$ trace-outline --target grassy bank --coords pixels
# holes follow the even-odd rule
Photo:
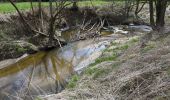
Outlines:
[[[92,1],[94,2],[86,1],[82,1],[77,4],[82,7],[83,6],[93,6],[91,5],[96,6],[102,6],[108,4],[109,4],[109,2],[103,1]],[[14,7],[9,3],[0,3],[0,13],[8,13],[15,12],[16,11]],[[31,8],[30,3],[28,2],[19,2],[21,3],[16,3],[17,7],[21,10],[30,10]],[[44,6],[48,6],[49,5],[48,2],[43,2],[42,5]],[[38,5],[37,1],[36,3],[35,1],[33,4],[34,7],[37,7]]]
[[[0,3],[0,13],[9,13],[16,12],[15,8],[9,3]],[[21,3],[16,3],[16,6],[21,10],[30,10],[31,9],[31,5],[30,2],[19,2]],[[46,2],[42,3],[42,6],[48,6],[48,4],[49,3]],[[34,2],[33,5],[35,7],[39,6],[38,5],[38,2]]]
[[[137,37],[131,37],[133,38],[128,37],[128,39],[124,38],[118,40],[128,41],[126,42],[119,42],[121,41],[114,42],[103,52],[102,56],[97,59],[95,63],[88,67],[78,78],[74,76],[71,79],[67,88],[59,94],[46,98],[46,100],[52,100],[56,98],[60,98],[68,100],[74,100],[87,99],[98,100],[99,98],[103,100],[107,99],[110,100],[114,99],[123,100],[139,100],[169,100],[170,96],[170,62],[169,64],[170,56],[170,35],[168,34],[163,36],[155,34],[146,44],[146,46],[141,48],[140,45],[141,36]],[[113,53],[117,53],[119,55],[113,59],[109,59],[105,60],[104,57],[111,57]],[[158,36],[162,38],[152,39]]]

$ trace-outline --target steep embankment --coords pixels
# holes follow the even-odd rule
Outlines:
[[[157,35],[159,34],[153,34],[151,35],[147,35],[142,38],[134,37],[129,39],[127,38],[122,38],[123,41],[127,40],[127,42],[123,42],[119,39],[112,42],[112,46],[103,52],[103,55],[99,58],[79,76],[75,75],[73,76],[66,89],[62,92],[58,94],[43,97],[46,100],[59,100],[57,99],[65,100],[76,99],[81,100],[79,99],[106,100],[111,100],[115,99],[122,100],[130,100],[134,99],[143,100],[168,100],[170,97],[170,39],[170,34]],[[143,41],[147,42],[141,45],[141,42],[145,42]]]

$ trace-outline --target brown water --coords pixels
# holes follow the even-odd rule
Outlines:
[[[60,92],[63,88],[65,84],[68,80],[72,73],[76,72],[80,72],[91,63],[93,63],[97,57],[98,58],[101,55],[103,50],[107,48],[116,36],[116,34],[112,34],[112,32],[104,31],[100,34],[104,36],[100,37],[98,37],[98,38],[85,40],[72,43],[69,44],[59,49],[55,49],[48,52],[39,52],[35,54],[31,55],[24,55],[24,56],[17,59],[11,59],[0,62],[0,98],[3,100],[14,100],[20,98],[24,98],[24,100],[29,99],[27,100],[33,99],[40,95],[46,95],[48,94]],[[73,31],[66,31],[64,34],[63,32],[61,37],[68,40],[75,34],[73,29]]]
[[[31,98],[33,98],[39,95],[44,95],[61,91],[63,89],[62,85],[66,83],[64,82],[69,80],[68,79],[73,72],[82,72],[80,71],[91,63],[98,57],[101,55],[102,51],[106,48],[109,43],[106,38],[101,41],[102,38],[99,39],[91,39],[77,42],[69,44],[66,46],[59,49],[55,49],[49,52],[39,52],[36,54],[30,55],[26,55],[20,58],[7,60],[0,62],[0,94],[0,98],[4,98],[6,99],[8,95],[13,100],[17,99],[19,97],[23,98],[24,97],[28,97],[30,100],[30,95],[34,96]]]

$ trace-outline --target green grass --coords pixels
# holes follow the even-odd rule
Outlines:
[[[90,67],[85,70],[85,74],[90,75],[92,75],[94,73],[96,73],[94,72],[98,69],[95,67]]]
[[[92,75],[94,79],[106,74],[107,73],[110,71],[106,69],[102,69],[96,68],[95,64],[96,65],[106,61],[117,61],[117,59],[119,55],[120,52],[123,52],[129,48],[129,46],[130,46],[134,43],[138,42],[139,40],[139,38],[135,38],[137,37],[130,39],[131,40],[126,43],[122,44],[120,44],[118,43],[113,41],[111,44],[111,45],[116,46],[114,49],[106,50],[108,49],[104,50],[104,54],[106,52],[111,52],[112,55],[104,56],[106,57],[101,57],[95,60],[96,61],[88,66],[90,67],[85,70],[85,74],[90,75]],[[112,69],[116,69],[118,65],[119,66],[121,63],[122,62],[117,62],[119,63],[116,63],[112,65]]]
[[[147,47],[142,48],[142,53],[145,53],[149,51],[154,48],[155,48],[155,44],[151,43],[146,46]]]
[[[129,46],[128,44],[125,44],[117,48],[117,50],[126,50],[130,47]]]
[[[114,68],[114,71],[117,67],[118,69],[118,66],[122,63],[118,62],[116,63],[114,63],[111,67],[111,68],[106,69],[108,68],[105,69],[101,69],[94,66],[87,68],[84,73],[89,76],[92,76],[93,79],[96,79],[97,78],[105,75],[112,71]]]
[[[118,57],[116,53],[113,53],[113,54],[107,57],[101,57],[95,60],[96,61],[88,66],[94,66],[103,62],[108,61],[112,61],[116,60],[117,56]]]
[[[95,79],[106,74],[111,70],[107,69],[101,69],[94,67],[90,67],[86,69],[85,72],[86,75],[92,76],[93,79]]]
[[[70,80],[67,86],[67,88],[74,88],[75,87],[78,80],[79,80],[79,76],[77,75],[73,75]]]
[[[106,1],[95,0],[95,1],[92,0],[92,2],[90,1],[81,1],[77,4],[81,7],[84,6],[93,6],[91,5],[96,6],[102,6],[110,4],[110,2]]]
[[[130,39],[129,42],[130,44],[135,43],[139,41],[139,37],[134,37]]]
[[[116,45],[117,47],[113,49],[107,50],[109,49],[105,49],[104,52],[112,52],[112,54],[107,56],[108,57],[101,57],[95,60],[96,61],[88,66],[94,66],[103,62],[108,61],[115,61],[117,58],[119,53],[124,51],[128,49],[130,44],[126,43],[122,45],[118,45],[118,43],[114,42],[113,41],[112,45]]]
[[[111,2],[105,1],[92,1],[92,5],[90,1],[80,1],[78,4],[78,6],[82,7],[83,6],[92,6],[93,3],[93,6],[103,6],[110,3]],[[16,12],[15,8],[9,3],[0,3],[0,13],[7,13]],[[30,2],[19,2],[21,3],[16,3],[16,5],[19,9],[24,11],[25,10],[30,10],[31,8]],[[42,6],[47,6],[50,4],[48,2],[44,2],[43,1]],[[37,7],[38,5],[37,1],[36,3],[35,1],[33,4],[34,7]]]
[[[124,45],[117,46],[117,47],[113,49],[108,49],[110,50],[106,49],[105,52],[111,52],[118,53],[120,50],[121,52],[126,50],[130,47],[129,46],[128,44],[122,44]]]
[[[16,12],[15,8],[9,3],[0,3],[0,13],[7,13]],[[30,10],[31,8],[31,6],[29,2],[23,2],[19,3],[16,3],[16,6],[19,8],[17,9],[24,10]],[[36,3],[33,3],[33,5],[34,7],[39,5],[37,4],[39,3],[34,2]],[[43,6],[47,6],[49,4],[47,3],[42,3]]]

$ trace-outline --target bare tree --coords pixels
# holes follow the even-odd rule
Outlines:
[[[60,24],[62,18],[62,14],[61,16],[63,9],[67,6],[71,4],[72,3],[68,3],[65,1],[58,1],[56,5],[57,5],[54,12],[53,13],[52,7],[53,9],[52,1],[50,0],[50,4],[49,2],[50,6],[50,15],[51,17],[49,21],[49,27],[48,31],[49,37],[49,43],[51,44],[54,38],[55,40],[55,37],[54,36],[56,28],[55,25],[56,27],[55,23],[57,20],[58,23],[56,24]],[[60,45],[58,38],[57,40]]]
[[[65,7],[71,4],[72,3],[69,3],[65,1],[61,0],[62,1],[56,1],[56,6],[53,6],[52,2],[53,4],[52,0],[49,1],[50,15],[49,21],[48,22],[48,26],[47,30],[44,30],[43,28],[44,24],[43,20],[42,5],[41,0],[39,0],[38,5],[39,15],[39,19],[41,22],[41,24],[38,29],[35,28],[30,25],[29,22],[27,22],[20,10],[19,10],[15,4],[12,0],[8,0],[14,7],[18,13],[22,21],[22,22],[24,25],[26,27],[34,33],[36,34],[34,35],[42,35],[49,38],[49,41],[48,41],[50,45],[54,46],[59,44],[60,46],[60,42],[58,38],[58,37],[53,36],[55,35],[55,31],[57,27],[56,27],[57,25],[55,24],[60,24],[62,17],[62,15],[61,15]],[[52,45],[53,41],[58,41],[58,44],[53,44]]]
[[[140,0],[136,0],[136,6],[135,13],[136,17],[138,14],[143,8],[147,2],[147,0],[146,0],[143,2],[142,3],[141,7],[140,4],[141,4]]]

